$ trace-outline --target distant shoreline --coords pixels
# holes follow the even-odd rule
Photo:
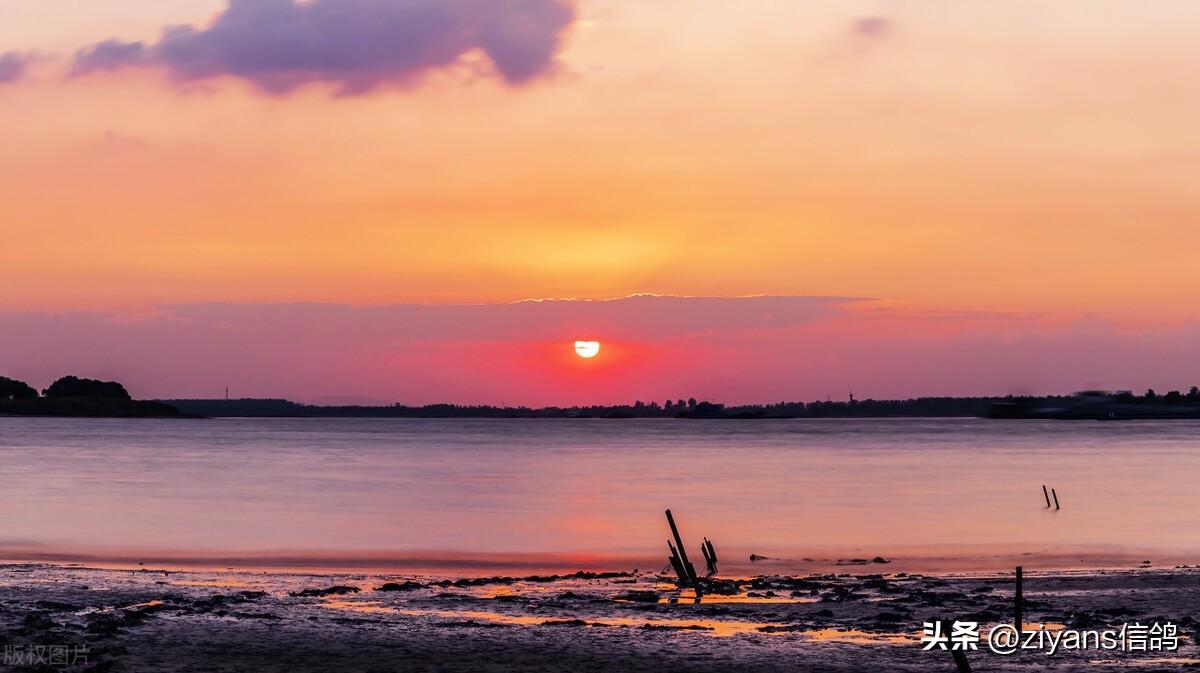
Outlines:
[[[626,419],[643,418],[707,420],[771,420],[817,418],[969,418],[1121,421],[1200,419],[1200,398],[1193,395],[1155,398],[1133,397],[1127,394],[1083,393],[1069,396],[934,397],[899,400],[866,400],[799,402],[784,402],[767,405],[725,405],[691,400],[668,406],[653,402],[622,405],[602,405],[563,407],[541,407],[440,404],[417,406],[399,405],[309,405],[282,399],[165,399],[156,401],[177,409],[183,414],[202,417],[422,418],[469,418]]]
[[[1134,420],[1200,420],[1200,395],[1175,393],[1153,397],[1090,392],[1067,396],[931,397],[902,400],[868,400],[790,402],[762,405],[726,405],[693,400],[663,405],[653,402],[616,405],[525,407],[450,404],[410,405],[313,405],[277,398],[139,400],[99,397],[70,397],[14,399],[0,399],[0,416],[103,418],[361,418],[468,419],[639,419],[748,420],[906,418],[966,418],[1115,421]]]

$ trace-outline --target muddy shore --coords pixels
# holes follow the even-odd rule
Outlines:
[[[8,670],[19,671],[605,671],[954,671],[950,653],[923,651],[920,640],[923,622],[941,618],[979,621],[983,627],[1012,621],[1013,580],[1004,574],[932,576],[899,572],[750,577],[723,581],[699,603],[654,573],[623,572],[457,579],[406,575],[320,574],[226,571],[120,570],[24,563],[0,566],[0,638]],[[976,671],[1200,670],[1197,615],[1200,611],[1200,568],[1141,568],[1082,572],[1027,573],[1025,622],[1056,628],[1098,628],[1129,623],[1173,622],[1179,626],[1179,649],[1172,652],[1067,652],[1003,656],[981,649],[968,655]]]

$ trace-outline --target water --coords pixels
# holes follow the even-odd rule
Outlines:
[[[709,536],[731,558],[754,552],[794,559],[886,555],[993,555],[1000,550],[1046,554],[1151,550],[1183,556],[1200,550],[1200,422],[1060,422],[951,419],[762,421],[290,419],[129,420],[0,418],[0,455],[5,475],[0,497],[0,558],[157,558],[266,556],[377,560],[382,565],[450,558],[531,559],[561,552],[570,564],[616,558],[662,562],[667,534],[661,510],[673,508],[688,539]],[[1046,511],[1041,484],[1057,488],[1063,510]]]

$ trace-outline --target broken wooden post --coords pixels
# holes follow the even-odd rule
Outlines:
[[[675,543],[676,548],[682,565],[686,572],[689,579],[696,579],[694,567],[687,558],[686,550],[677,527],[670,510],[668,508],[666,515]]]
[[[1023,570],[1022,566],[1016,566],[1015,571],[1015,590],[1014,613],[1014,625],[1019,639],[1022,633],[1023,617]]]
[[[1051,492],[1053,496],[1055,509],[1056,511],[1060,509],[1059,502],[1057,497],[1056,490],[1052,488]]]
[[[1051,508],[1050,497],[1046,485],[1042,486],[1047,508]]]
[[[712,545],[705,539],[700,546],[700,549],[706,565],[706,577],[709,577],[717,573],[717,569],[716,560],[710,551]]]
[[[704,538],[701,547],[706,563],[708,577],[718,573],[717,562],[717,558],[715,550],[711,542],[708,538]]]
[[[685,571],[687,580],[696,590],[698,596],[701,594],[701,588],[694,567],[687,558],[686,550],[683,543],[679,532],[670,510],[668,509],[665,513],[675,541],[675,546],[681,566]]]
[[[957,673],[971,673],[971,669],[964,650],[954,648],[954,642],[949,638],[953,632],[953,622],[950,620],[942,620],[942,631],[948,639],[946,644],[951,653],[957,669]]]
[[[668,560],[679,578],[679,582],[681,587],[688,583],[688,579],[686,571],[679,557],[676,547],[669,541],[667,542],[671,555]]]

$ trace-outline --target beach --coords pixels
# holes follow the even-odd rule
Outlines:
[[[1195,421],[1068,424],[970,419],[803,420],[705,423],[677,420],[209,419],[205,420],[7,419],[0,450],[10,474],[0,500],[9,516],[0,543],[0,627],[9,668],[27,671],[718,671],[954,671],[952,652],[924,650],[925,625],[942,619],[975,623],[981,636],[1014,620],[1014,568],[1023,566],[1024,625],[1048,633],[1170,623],[1178,629],[1178,649],[1158,651],[1066,650],[999,656],[982,640],[966,655],[976,671],[1176,670],[1200,662],[1195,643],[1200,590],[1193,480],[1200,450]],[[700,541],[710,539],[720,560],[701,600],[676,585],[668,560],[666,507],[672,508],[687,552],[701,568]]]
[[[922,649],[922,622],[944,618],[977,621],[984,633],[993,625],[1012,622],[1013,574],[928,574],[875,572],[724,578],[700,602],[658,573],[628,570],[526,576],[454,577],[230,570],[117,569],[26,563],[0,566],[0,636],[12,671],[161,671],[769,671],[954,671],[951,652]],[[1024,586],[1026,627],[1096,629],[1127,623],[1173,622],[1179,629],[1179,649],[1159,652],[1058,651],[1001,656],[981,647],[967,655],[977,671],[1179,670],[1200,664],[1194,608],[1200,604],[1200,567],[1174,568],[1149,567],[1026,574]],[[36,651],[61,657],[56,665],[13,659]]]

